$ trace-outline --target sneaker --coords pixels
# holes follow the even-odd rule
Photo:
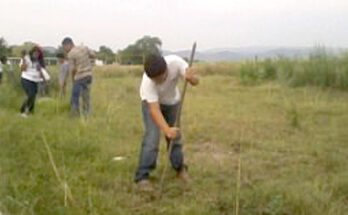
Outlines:
[[[153,192],[154,190],[151,184],[151,182],[147,179],[143,179],[137,182],[136,183],[137,187],[140,191],[149,192]]]

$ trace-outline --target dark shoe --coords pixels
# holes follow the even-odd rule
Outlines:
[[[182,181],[186,183],[190,183],[191,181],[191,180],[187,172],[187,168],[185,168],[187,167],[183,168],[179,171],[177,173],[177,177],[182,180]]]

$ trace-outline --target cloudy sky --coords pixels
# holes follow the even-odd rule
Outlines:
[[[123,48],[144,35],[159,36],[162,40],[164,49],[173,50],[189,49],[193,41],[197,41],[201,50],[214,48],[229,47],[270,46],[311,46],[319,44],[327,46],[342,47],[348,47],[348,0],[208,0],[71,0],[1,0],[0,15],[0,34],[11,44],[20,44],[26,41],[33,41],[45,46],[58,46],[64,36],[70,35],[78,43],[83,43],[93,48],[97,48],[101,45],[106,45],[115,50]]]

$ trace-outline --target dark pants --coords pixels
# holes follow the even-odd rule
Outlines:
[[[2,82],[2,72],[0,72],[0,85]]]
[[[21,107],[21,113],[28,111],[31,113],[33,113],[34,109],[36,96],[37,92],[37,85],[39,85],[35,82],[27,80],[22,78],[21,81],[22,86],[27,96],[27,97],[24,101]]]
[[[88,114],[90,110],[90,85],[92,82],[92,78],[93,77],[89,76],[78,80],[75,80],[73,84],[71,100],[71,113],[75,115],[76,113],[76,115],[80,114],[79,102],[80,94],[81,96],[83,101],[83,105],[82,109],[84,114]]]
[[[142,101],[142,108],[143,120],[145,128],[144,136],[141,145],[141,149],[139,163],[138,168],[136,172],[135,181],[140,181],[140,180],[148,178],[150,170],[155,168],[157,159],[159,142],[160,138],[160,131],[156,124],[153,121],[149,110],[145,101]],[[173,168],[177,171],[181,171],[184,166],[184,159],[183,157],[181,140],[177,139],[173,141],[173,146],[172,151],[170,155],[170,160]],[[177,112],[179,107],[179,103],[175,105],[160,105],[161,111],[165,119],[170,126],[173,126],[175,121]],[[167,147],[169,142],[167,138]]]

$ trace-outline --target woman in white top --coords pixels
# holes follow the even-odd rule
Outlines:
[[[20,110],[23,117],[27,117],[27,113],[33,113],[35,104],[35,100],[37,92],[38,87],[38,83],[44,81],[45,83],[45,79],[42,72],[42,68],[44,67],[43,62],[43,54],[41,49],[37,46],[36,46],[30,50],[29,55],[24,55],[22,59],[21,68],[22,73],[21,76],[21,83],[24,90],[27,96],[22,105]]]
[[[2,82],[2,76],[3,68],[1,60],[0,61],[0,85]]]
[[[4,56],[0,56],[0,85],[2,82],[2,75],[3,77],[2,73],[3,75],[4,66],[6,63],[6,57]]]

